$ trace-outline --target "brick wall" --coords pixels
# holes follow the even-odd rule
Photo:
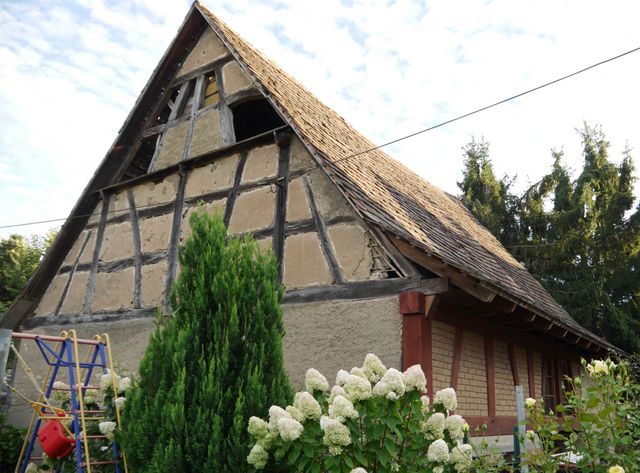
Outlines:
[[[439,390],[450,386],[453,355],[455,334],[456,330],[454,326],[437,321],[432,321],[432,354],[433,376],[433,385],[434,393]]]
[[[494,370],[495,382],[496,404],[496,416],[512,416],[517,415],[515,389],[508,351],[507,343],[497,340],[493,340],[494,356]]]
[[[537,353],[533,353],[534,378],[536,395],[535,398],[538,399],[542,399],[542,361],[541,354],[536,352]]]
[[[525,349],[516,346],[514,349],[516,362],[519,378],[519,382],[523,389],[524,396],[525,398],[529,397],[529,384],[528,380],[527,359],[527,353]]]
[[[457,394],[459,407],[456,413],[469,416],[484,416],[488,415],[487,404],[487,392],[485,362],[484,339],[482,335],[473,332],[465,331],[463,334],[463,344]]]

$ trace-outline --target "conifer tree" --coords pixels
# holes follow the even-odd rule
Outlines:
[[[172,289],[171,302],[172,317],[157,325],[140,366],[139,384],[127,397],[124,412],[123,444],[132,472],[141,472],[230,472],[237,473],[248,471],[246,457],[248,453],[247,422],[251,415],[263,415],[272,404],[285,405],[290,401],[291,391],[284,368],[282,349],[283,325],[280,304],[283,290],[277,279],[277,270],[274,255],[259,250],[255,242],[227,236],[221,216],[209,217],[203,209],[193,213],[190,222],[193,233],[179,253],[181,271]]]

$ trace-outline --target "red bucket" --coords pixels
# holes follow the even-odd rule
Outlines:
[[[49,457],[58,459],[66,457],[75,447],[75,440],[68,438],[65,434],[64,428],[59,420],[48,420],[42,428],[38,432],[38,439],[44,451]]]

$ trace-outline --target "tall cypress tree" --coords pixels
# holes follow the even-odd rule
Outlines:
[[[280,306],[283,290],[277,279],[277,270],[274,255],[259,250],[255,242],[227,236],[221,216],[211,217],[201,209],[191,216],[192,235],[180,251],[179,259],[182,270],[172,289],[171,303],[172,317],[156,327],[141,364],[139,384],[127,397],[124,412],[123,444],[132,472],[230,472],[237,473],[247,471],[246,457],[248,453],[246,426],[250,415],[263,415],[271,405],[286,405],[291,396],[291,389],[284,370],[282,348],[283,324]]]

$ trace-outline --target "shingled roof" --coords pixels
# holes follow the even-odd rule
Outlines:
[[[504,297],[599,345],[613,348],[610,344],[579,325],[502,245],[487,229],[480,224],[460,201],[434,186],[385,153],[351,126],[336,112],[324,104],[302,85],[237,34],[199,2],[195,2],[198,8],[255,84],[286,119],[298,135],[310,149],[319,163],[355,208],[363,219],[390,233],[398,236],[445,263],[475,278]]]

